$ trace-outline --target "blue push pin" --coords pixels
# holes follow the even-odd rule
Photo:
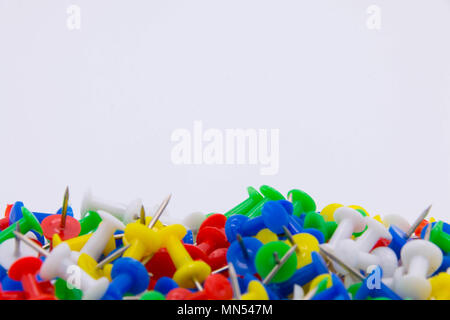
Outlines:
[[[276,234],[284,233],[284,226],[289,230],[291,234],[297,234],[303,232],[303,228],[293,216],[292,213],[294,209],[292,203],[286,200],[279,200],[277,201],[270,201],[265,204],[262,209],[262,216],[264,220],[266,227]]]
[[[20,201],[16,201],[11,209],[9,218],[10,224],[12,224],[21,219],[23,215],[22,214],[22,207],[24,207],[24,203]],[[40,224],[47,217],[52,215],[54,214],[48,213],[32,212],[33,214],[39,222]],[[73,217],[73,210],[69,205],[67,208],[67,215]],[[56,214],[61,214],[62,212],[62,208],[60,208],[57,212]]]
[[[6,291],[23,291],[23,287],[21,282],[13,280],[7,276],[7,271],[4,267],[0,265],[0,278],[1,288]]]
[[[158,279],[155,285],[153,290],[157,291],[164,295],[167,295],[171,290],[179,287],[177,283],[172,279],[168,277],[162,277]]]
[[[351,298],[343,283],[336,274],[331,274],[332,286],[314,295],[311,300],[351,300]]]
[[[276,284],[269,284],[269,287],[282,296],[286,296],[293,292],[294,285],[298,285],[302,286],[308,283],[312,280],[319,275],[328,273],[328,269],[325,262],[318,252],[313,251],[311,254],[312,259],[311,263],[301,268],[296,270],[292,277],[288,280],[282,283]]]
[[[261,230],[265,228],[269,229],[276,234],[283,233],[283,226],[287,226],[289,222],[289,216],[285,209],[283,205],[277,201],[269,201],[264,204],[261,211],[261,215],[251,219],[244,216],[247,220],[240,218],[240,224],[234,226],[238,229],[235,231],[245,237],[254,236]]]
[[[227,261],[232,263],[235,269],[238,274],[244,275],[248,273],[253,274],[257,272],[254,263],[255,258],[257,251],[261,248],[263,244],[257,239],[252,237],[247,237],[243,238],[238,235],[237,238],[239,239],[232,242],[227,251]]]
[[[10,211],[9,221],[10,225],[21,219],[23,216],[22,211],[22,207],[24,207],[24,203],[20,201],[16,201]],[[32,212],[33,214],[39,222],[40,224],[47,217],[52,215],[54,214],[36,212]],[[31,230],[31,232],[35,235],[37,239],[41,244],[45,244],[45,236],[41,235],[35,231]],[[73,210],[69,205],[67,208],[67,215],[73,217]],[[62,212],[62,208],[60,208],[57,212],[56,214],[61,214]]]
[[[146,290],[149,284],[150,279],[147,271],[143,264],[133,258],[123,257],[116,260],[111,271],[111,278],[113,279],[108,288],[102,300],[122,300],[124,295],[128,293],[135,295],[140,293]]]
[[[115,238],[115,240],[116,248],[121,248],[123,245],[123,237],[119,237]],[[122,230],[116,230],[114,233],[114,235],[123,235],[124,233],[124,231]]]
[[[231,243],[235,241],[238,235],[241,235],[241,226],[250,219],[246,217],[246,216],[238,214],[237,215],[233,215],[228,218],[225,224],[225,233],[228,241]]]
[[[187,232],[183,239],[182,240],[183,243],[185,244],[189,244],[193,245],[194,243],[194,239],[192,230],[187,230]]]
[[[402,300],[402,298],[393,291],[382,282],[382,270],[380,266],[376,266],[372,271],[368,277],[362,279],[362,283],[360,287],[356,293],[354,297],[355,300],[364,300],[368,298],[387,298],[393,300]]]

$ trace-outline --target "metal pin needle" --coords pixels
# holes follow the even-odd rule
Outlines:
[[[429,205],[416,220],[413,224],[408,231],[406,235],[407,239],[409,239],[422,222],[426,217],[430,211],[432,206],[433,205]]]
[[[60,228],[62,230],[65,228],[66,222],[67,213],[69,197],[69,190],[68,185],[65,190],[62,209],[61,215],[61,219]]]
[[[295,245],[290,248],[283,256],[276,265],[269,273],[264,279],[262,283],[265,284],[269,283],[276,274],[286,262],[295,251],[297,247],[296,243]]]
[[[149,227],[150,229],[154,227],[156,223],[159,219],[166,208],[171,198],[172,194],[168,194],[170,195],[163,201],[152,219],[149,224]]]

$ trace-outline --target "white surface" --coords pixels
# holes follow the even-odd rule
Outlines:
[[[449,220],[450,194],[450,112],[450,0],[321,1],[267,0],[112,1],[0,0],[0,145],[2,149],[0,164],[0,206],[20,199],[34,211],[56,210],[62,201],[65,186],[70,185],[72,205],[78,211],[84,191],[90,186],[100,197],[125,202],[140,196],[149,207],[161,202],[170,193],[174,193],[169,208],[173,217],[181,217],[193,211],[224,212],[246,198],[245,186],[269,184],[285,193],[291,188],[297,187],[311,194],[321,208],[332,202],[362,205],[371,214],[400,214],[412,222],[429,203],[434,204],[430,215]],[[171,133],[178,128],[192,129],[193,120],[201,120],[206,127],[222,130],[229,128],[280,129],[280,169],[276,176],[260,176],[258,167],[249,165],[174,166],[170,161]],[[66,9],[71,3],[81,7],[81,30],[69,31],[66,26]],[[366,8],[373,3],[382,9],[381,31],[368,30]]]

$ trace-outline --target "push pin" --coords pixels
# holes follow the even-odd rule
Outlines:
[[[406,273],[395,285],[396,290],[402,298],[407,298],[408,297],[414,299],[426,299],[430,296],[432,288],[430,283],[427,278],[437,270],[441,264],[443,259],[442,251],[434,244],[426,240],[413,240],[406,243],[401,250],[401,257]]]
[[[89,190],[85,195],[82,202],[81,209],[81,215],[82,219],[89,211],[104,211],[109,213],[114,216],[121,221],[126,224],[131,222],[139,218],[139,213],[143,202],[139,199],[134,200],[126,206],[121,205],[117,204],[113,204],[93,196],[92,192]]]
[[[11,266],[8,272],[9,275],[13,280],[21,282],[25,293],[25,297],[30,300],[56,300],[56,298],[52,295],[44,293],[36,279],[36,275],[41,268],[42,262],[39,258],[35,257],[23,257],[14,262]]]
[[[366,222],[361,214],[357,210],[347,207],[338,207],[334,212],[334,219],[338,224],[338,226],[328,243],[322,245],[331,251],[334,250],[337,244],[344,239],[348,239],[351,238],[352,234],[356,232],[362,232],[366,226]]]
[[[13,263],[17,260],[23,257],[30,256],[37,256],[34,250],[28,247],[24,247],[20,245],[20,241],[17,237],[14,239],[9,239],[0,244],[0,265],[8,270]],[[20,222],[16,222],[16,232],[20,233]]]
[[[135,295],[142,293],[147,289],[149,282],[149,276],[144,266],[138,261],[132,258],[123,257],[120,258],[114,263],[111,274],[112,281],[109,286],[108,289],[102,299],[105,300],[122,300],[124,295],[128,293]]]
[[[258,252],[255,259],[255,264],[259,274],[265,277],[262,283],[265,285],[271,282],[282,282],[288,280],[294,273],[296,269],[297,265],[297,260],[295,255],[293,255],[298,247],[295,243],[291,248],[282,242],[273,242],[263,246]],[[275,263],[270,271],[267,274],[267,267],[271,266],[267,262],[267,253],[272,251],[277,258],[274,259]],[[281,259],[278,258],[278,254],[283,254]]]
[[[245,200],[233,208],[228,211],[224,214],[227,218],[228,217],[239,214],[240,215],[245,215],[254,207],[264,198],[256,189],[252,187],[248,187],[247,190],[249,197]]]
[[[69,198],[69,190],[67,186],[64,195],[62,210],[62,213],[59,215],[51,215],[47,217],[43,220],[41,224],[44,235],[46,239],[51,240],[54,234],[58,234],[63,241],[73,238],[79,235],[81,228],[80,223],[74,218],[67,215],[67,211]]]
[[[212,271],[209,265],[202,261],[193,261],[181,242],[181,239],[186,235],[186,230],[182,225],[176,224],[168,226],[158,232],[162,241],[162,247],[166,248],[177,270],[173,276],[173,278],[181,287],[188,288],[196,287],[200,291],[204,290],[199,283],[204,281]]]
[[[113,216],[107,213],[100,212],[101,218],[102,216],[102,221],[97,229],[85,244],[79,253],[86,253],[95,260],[98,260],[110,240],[113,236],[116,230],[124,230],[125,226],[123,223]]]
[[[406,233],[399,228],[394,225],[389,226],[389,231],[392,235],[392,239],[388,247],[392,249],[396,254],[399,260],[402,248],[407,242],[414,233],[415,231],[430,212],[432,205],[430,205],[424,210],[409,229]]]
[[[228,249],[227,254],[227,261],[233,264],[236,270],[239,274],[252,274],[256,273],[255,261],[255,257],[259,249],[262,247],[262,243],[258,240],[252,237],[248,237],[242,238],[242,237],[238,240],[232,242]]]
[[[41,226],[38,221],[35,217],[29,210],[22,206],[22,218],[12,224],[7,228],[0,232],[0,243],[2,243],[6,240],[14,237],[14,233],[18,223],[20,226],[20,231],[23,235],[32,230],[42,234],[42,230]]]
[[[55,248],[50,253],[44,250],[26,237],[19,233],[14,232],[15,236],[46,258],[45,261],[40,268],[40,275],[43,280],[50,280],[56,278],[61,278],[67,281],[72,272],[77,272],[79,276],[79,283],[74,283],[73,285],[77,284],[77,288],[83,292],[83,300],[96,300],[101,298],[107,290],[109,283],[107,278],[94,279],[72,261],[70,248],[67,244],[63,242]]]

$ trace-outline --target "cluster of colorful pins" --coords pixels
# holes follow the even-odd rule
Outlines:
[[[0,220],[0,300],[69,300],[92,299],[115,300],[125,299],[144,300],[256,300],[280,299],[307,300],[392,299],[427,299],[450,300],[450,225],[442,221],[426,220],[431,205],[411,225],[400,216],[392,215],[371,217],[363,207],[351,205],[331,204],[318,211],[315,202],[307,193],[297,189],[289,191],[286,197],[270,186],[262,186],[259,191],[249,186],[247,199],[224,214],[192,214],[180,223],[163,224],[160,220],[172,196],[165,199],[152,217],[148,216],[140,199],[125,205],[118,205],[97,198],[87,192],[81,205],[80,220],[75,219],[69,203],[69,189],[65,191],[62,207],[54,214],[30,212],[21,201],[7,206],[4,218]]]

